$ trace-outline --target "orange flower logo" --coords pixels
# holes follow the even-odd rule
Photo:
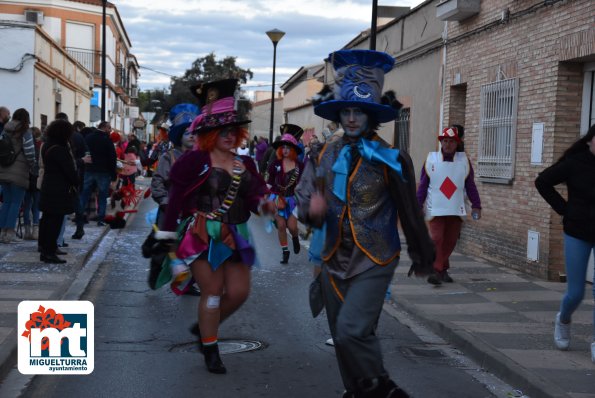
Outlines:
[[[61,331],[66,328],[71,326],[71,322],[65,321],[63,314],[58,314],[52,309],[46,309],[42,306],[39,306],[38,311],[31,314],[30,318],[25,325],[26,330],[22,334],[22,336],[27,337],[31,342],[31,329],[36,328],[42,330],[49,328],[54,328]],[[42,343],[42,350],[45,350],[49,348],[49,338],[43,338]]]

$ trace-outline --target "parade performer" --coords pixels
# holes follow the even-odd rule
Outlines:
[[[554,341],[557,348],[561,350],[569,350],[571,335],[571,322],[573,313],[577,310],[584,298],[587,270],[593,263],[589,264],[589,255],[595,255],[595,124],[589,128],[587,133],[568,148],[556,163],[542,171],[535,181],[535,185],[540,194],[557,214],[563,216],[563,229],[565,266],[567,278],[567,288],[555,318],[554,327]],[[593,314],[593,331],[591,347],[591,360],[595,364],[595,308]],[[567,195],[562,196],[554,187],[561,184],[565,184],[567,188]],[[595,288],[592,294],[595,298]]]
[[[157,219],[157,226],[161,229],[165,211],[168,201],[168,192],[170,184],[169,176],[171,168],[175,161],[181,157],[183,153],[193,148],[196,142],[194,133],[189,130],[190,125],[195,118],[199,114],[199,109],[196,105],[188,103],[184,103],[176,105],[169,110],[169,118],[172,125],[169,130],[168,135],[168,139],[172,143],[173,147],[159,157],[157,169],[152,178],[151,185],[152,198],[158,204],[159,208]]]
[[[170,174],[169,200],[162,229],[154,234],[157,240],[177,239],[179,243],[170,256],[189,265],[202,293],[199,303],[198,313],[201,348],[207,368],[211,373],[226,373],[226,369],[221,360],[217,342],[220,323],[236,311],[247,299],[250,289],[250,270],[255,260],[255,252],[249,241],[247,223],[251,212],[268,214],[274,211],[274,203],[263,199],[269,192],[265,182],[259,175],[251,158],[247,156],[238,156],[230,152],[248,137],[248,131],[241,126],[251,122],[236,112],[234,93],[237,87],[237,78],[197,85],[192,88],[199,97],[203,112],[193,121],[191,128],[197,135],[198,149],[184,153],[173,165]],[[177,222],[179,218],[183,221],[179,227]]]
[[[296,190],[299,219],[315,227],[327,226],[321,255],[323,262],[320,278],[323,303],[325,307],[341,375],[346,389],[344,397],[405,397],[409,396],[391,380],[383,365],[380,343],[375,330],[384,299],[398,262],[401,248],[398,230],[398,219],[406,236],[408,251],[412,264],[409,274],[426,275],[431,272],[434,255],[434,248],[415,197],[415,180],[413,166],[407,154],[391,148],[376,133],[379,124],[392,121],[397,117],[400,105],[392,91],[380,97],[385,73],[391,70],[395,61],[387,53],[365,50],[342,50],[329,55],[335,71],[334,99],[317,104],[314,109],[315,114],[329,120],[340,122],[345,132],[343,138],[325,145],[318,157],[311,157]]]
[[[457,151],[457,148],[462,146],[462,140],[457,127],[453,126],[444,129],[438,138],[441,145],[441,152],[429,152],[421,172],[420,182],[417,192],[418,203],[423,206],[425,202],[425,213],[429,223],[430,234],[436,247],[436,259],[434,263],[434,273],[427,278],[427,282],[434,285],[439,285],[443,282],[453,283],[453,278],[447,273],[450,267],[449,258],[455,248],[462,226],[462,218],[466,216],[465,195],[469,198],[472,206],[473,219],[477,220],[481,219],[481,200],[474,179],[474,171],[464,151]]]
[[[169,141],[174,146],[165,153],[161,155],[158,161],[158,165],[151,182],[151,194],[153,199],[158,205],[155,225],[159,228],[163,228],[163,221],[168,201],[168,193],[170,185],[170,179],[169,175],[173,164],[187,151],[192,150],[196,142],[195,135],[189,128],[192,122],[199,113],[199,109],[196,105],[188,103],[184,103],[176,105],[169,110],[169,119],[172,124],[168,134]],[[152,256],[149,276],[148,280],[149,286],[153,289],[157,288],[157,282],[166,252],[159,256]],[[198,289],[194,288],[193,281],[177,280],[174,277],[173,282],[170,286],[172,291],[178,295],[186,294],[193,295],[200,295]],[[188,266],[183,265],[182,270],[189,272]],[[170,263],[170,267],[177,265]],[[152,234],[150,239],[155,238]]]
[[[267,173],[268,177],[267,182],[272,193],[268,198],[276,203],[277,213],[275,216],[275,221],[278,231],[278,236],[282,251],[282,255],[281,264],[287,264],[290,254],[288,246],[287,231],[288,228],[292,238],[293,251],[296,255],[300,250],[300,245],[298,231],[297,219],[293,213],[296,206],[294,195],[294,191],[297,184],[303,171],[303,164],[297,159],[302,150],[298,145],[298,140],[303,133],[302,128],[296,125],[290,124],[281,125],[281,140],[272,144],[276,151],[276,158],[268,167]]]

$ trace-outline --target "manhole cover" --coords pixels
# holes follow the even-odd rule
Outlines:
[[[252,351],[258,350],[264,348],[265,346],[262,342],[251,340],[243,340],[223,339],[218,341],[220,354],[231,354]],[[176,344],[169,349],[170,352],[199,352],[198,345],[195,341],[187,343]]]

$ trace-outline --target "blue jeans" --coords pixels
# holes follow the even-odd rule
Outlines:
[[[59,234],[56,242],[58,246],[62,246],[64,243],[64,237],[65,227],[68,220],[68,215],[65,215],[62,221],[62,222]]]
[[[85,172],[83,188],[80,198],[80,205],[84,209],[86,206],[93,189],[96,187],[98,191],[98,221],[103,221],[105,217],[107,201],[111,179],[109,173],[93,172]]]
[[[588,263],[589,257],[592,252],[595,256],[595,244],[564,234],[566,271],[567,277],[567,290],[562,300],[560,310],[560,320],[565,323],[570,322],[572,314],[578,307],[582,301],[584,296]],[[593,315],[594,323],[593,337],[595,342],[595,308]],[[595,285],[593,285],[593,295],[595,299]]]
[[[24,222],[25,225],[38,225],[40,217],[39,203],[40,197],[40,193],[39,189],[34,191],[26,191],[23,204]]]
[[[20,210],[26,190],[23,188],[11,183],[0,183],[2,190],[3,198],[3,202],[0,208],[0,228],[9,229],[15,229]]]

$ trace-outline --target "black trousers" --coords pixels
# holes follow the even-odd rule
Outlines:
[[[44,212],[40,221],[39,228],[38,244],[43,254],[54,254],[57,249],[57,239],[59,235],[64,217],[64,214],[55,214]]]

